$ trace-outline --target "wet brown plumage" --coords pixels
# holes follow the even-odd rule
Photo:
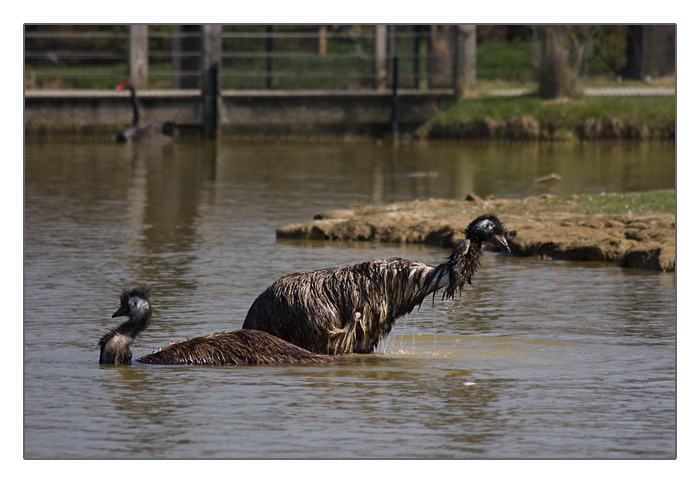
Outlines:
[[[138,363],[153,364],[210,364],[214,365],[231,364],[323,363],[333,362],[331,357],[312,353],[268,333],[254,330],[235,330],[216,333],[170,343],[155,352],[137,359]],[[140,286],[128,292],[124,291],[120,298],[120,307],[112,317],[129,316],[129,320],[104,335],[99,342],[101,364],[131,364],[131,345],[140,332],[148,326],[152,312],[149,299],[149,290]]]
[[[495,215],[484,215],[473,220],[465,231],[466,238],[456,243],[448,260],[436,267],[400,258],[370,261],[358,264],[290,274],[276,281],[255,300],[246,317],[243,328],[266,331],[310,351],[323,354],[366,353],[373,351],[382,337],[389,333],[396,319],[409,313],[430,294],[444,288],[443,299],[453,298],[471,278],[478,268],[483,242],[491,242],[509,252],[500,220]]]
[[[154,352],[138,359],[137,362],[149,364],[267,364],[311,362],[331,362],[330,357],[312,353],[268,333],[254,330],[236,330],[232,331],[221,332],[170,343]]]

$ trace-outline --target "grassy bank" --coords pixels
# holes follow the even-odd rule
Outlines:
[[[463,100],[436,115],[417,130],[416,136],[425,139],[478,139],[555,140],[576,137],[583,139],[644,139],[671,140],[675,138],[676,101],[674,96],[644,97],[585,97],[560,101],[546,101],[533,96],[501,97],[485,96]]]
[[[647,192],[631,193],[626,193],[567,195],[544,195],[528,199],[527,203],[522,203],[522,213],[529,212],[543,213],[552,212],[594,215],[618,214],[639,215],[675,214],[675,190],[656,190]]]
[[[613,262],[623,267],[665,271],[675,271],[675,190],[660,190],[640,193],[559,196],[543,195],[520,199],[482,198],[470,194],[466,200],[430,200],[393,203],[389,205],[372,205],[318,213],[311,222],[284,226],[277,229],[277,236],[281,238],[374,241],[400,243],[422,243],[449,246],[463,236],[464,227],[474,218],[484,213],[496,213],[507,226],[507,238],[514,255],[553,259]]]

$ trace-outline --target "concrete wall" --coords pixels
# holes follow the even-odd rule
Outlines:
[[[380,136],[391,132],[392,94],[387,91],[226,91],[221,94],[221,124],[223,137],[254,137],[277,136],[293,137],[334,136]],[[113,135],[131,123],[132,111],[128,93],[115,91],[37,91],[25,91],[25,132],[28,138],[56,135]],[[139,92],[141,121],[171,121],[177,123],[185,136],[201,136],[203,112],[201,93],[197,90],[145,90]],[[400,133],[408,133],[448,105],[452,99],[452,90],[435,92],[399,91],[398,119]]]

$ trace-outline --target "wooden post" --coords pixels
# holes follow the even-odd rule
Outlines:
[[[458,25],[456,28],[455,51],[454,74],[454,94],[456,99],[461,99],[476,88],[476,25]]]
[[[387,25],[375,25],[375,88],[378,90],[382,90],[386,88],[387,76]]]
[[[132,85],[137,89],[141,89],[147,87],[148,83],[148,25],[139,24],[130,26],[129,45],[129,72]]]
[[[202,48],[201,55],[202,89],[203,115],[203,133],[205,137],[213,139],[217,138],[220,133],[220,124],[219,120],[220,114],[220,71],[222,48],[222,43],[221,38],[222,29],[221,25],[206,24],[202,26]]]
[[[327,52],[327,26],[323,25],[319,27],[318,36],[318,53],[320,57],[325,57]]]

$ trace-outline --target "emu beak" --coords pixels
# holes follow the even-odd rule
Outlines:
[[[492,240],[496,246],[498,246],[503,249],[507,252],[510,253],[511,251],[506,240],[504,236],[500,235],[493,235]]]
[[[125,306],[121,306],[112,316],[112,318],[116,318],[116,317],[129,315],[128,310],[128,306],[124,305]]]

